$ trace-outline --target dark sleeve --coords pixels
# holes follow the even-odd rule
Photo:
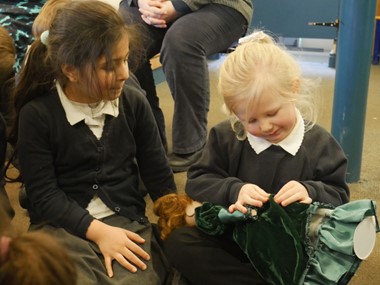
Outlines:
[[[172,2],[173,6],[177,13],[179,13],[182,15],[192,12],[192,11],[189,7],[184,1],[180,0],[172,0]],[[133,6],[138,7],[138,0],[123,0],[125,1],[130,5],[128,6]]]
[[[213,3],[213,1],[201,0],[176,0],[174,1],[179,1],[184,3],[187,6],[189,10],[193,12],[198,10],[204,6],[208,5]],[[174,3],[173,4],[174,6]]]
[[[130,94],[127,95],[127,99],[133,107],[133,117],[128,118],[136,123],[133,129],[136,142],[136,156],[141,176],[142,179],[153,201],[166,194],[176,192],[176,186],[174,182],[174,178],[173,173],[169,165],[164,148],[161,141],[156,123],[150,106],[141,88],[138,84],[136,78],[133,76],[128,80],[127,84]]]
[[[124,2],[128,3],[129,6],[134,6],[138,7],[138,0],[124,0],[120,2]]]
[[[188,178],[186,186],[186,193],[193,199],[202,202],[206,201],[215,204],[227,207],[236,202],[240,190],[244,183],[240,179],[236,178],[236,173],[240,158],[241,148],[241,142],[237,140],[234,133],[230,127],[227,121],[218,125],[210,130],[208,141],[205,147],[200,161],[189,169],[188,174]]]
[[[172,0],[172,3],[176,11],[182,15],[187,14],[192,12],[188,5],[181,0]]]
[[[309,153],[311,162],[313,163],[314,179],[310,180],[300,181],[307,189],[310,197],[315,201],[332,204],[332,205],[337,206],[349,202],[349,188],[346,182],[347,166],[348,162],[343,150],[336,140],[325,130],[318,126],[314,126],[313,130],[310,130],[310,134],[305,135],[305,142],[310,145]]]
[[[22,108],[20,115],[18,147],[20,164],[22,177],[25,185],[31,211],[35,213],[44,221],[55,226],[61,227],[78,236],[85,238],[87,230],[93,218],[88,212],[67,196],[63,190],[58,186],[57,178],[55,173],[54,158],[50,136],[50,129],[60,127],[53,124],[48,112],[54,112],[54,109],[48,111],[39,105],[35,105],[31,102]]]

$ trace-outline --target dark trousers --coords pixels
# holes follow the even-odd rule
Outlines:
[[[202,148],[207,138],[207,117],[209,109],[210,98],[209,77],[207,57],[221,51],[225,50],[246,32],[247,23],[242,14],[233,9],[223,5],[213,4],[207,5],[196,11],[185,15],[179,18],[166,29],[162,29],[147,25],[142,20],[137,7],[130,7],[126,0],[120,3],[120,11],[126,22],[142,22],[146,29],[146,60],[136,73],[142,87],[146,92],[160,131],[161,139],[166,143],[164,116],[160,108],[149,59],[160,52],[160,59],[174,102],[174,111],[172,129],[172,138],[173,152],[179,154],[186,154],[194,152]],[[132,15],[131,19],[128,12]]]
[[[164,250],[169,260],[172,264],[188,281],[191,285],[201,285],[205,284],[210,285],[228,285],[232,284],[247,285],[262,285],[266,284],[253,267],[244,253],[232,239],[224,236],[219,236],[215,237],[204,234],[195,227],[184,227],[176,230],[170,235],[164,246]]]
[[[112,265],[114,274],[112,278],[108,277],[104,264],[104,258],[98,246],[92,242],[70,234],[66,230],[48,225],[31,225],[29,230],[39,230],[41,229],[57,238],[66,248],[76,266],[78,275],[77,280],[77,285],[92,285],[96,284],[107,285],[132,284],[140,284],[159,285],[166,284],[168,276],[170,271],[169,264],[161,248],[160,240],[156,238],[153,226],[150,223],[145,225],[118,215],[113,215],[100,220],[109,225],[126,229],[134,232],[140,235],[145,241],[141,246],[152,258],[144,263],[148,264],[146,270],[139,270],[135,273],[131,273],[117,262],[115,260]]]

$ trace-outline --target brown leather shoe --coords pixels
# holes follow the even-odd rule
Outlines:
[[[173,172],[184,172],[188,170],[190,166],[197,162],[201,157],[203,149],[200,150],[189,154],[179,154],[173,153],[168,156],[170,167],[172,168]]]

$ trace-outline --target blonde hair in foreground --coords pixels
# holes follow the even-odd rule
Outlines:
[[[245,39],[242,43],[237,46],[236,50],[228,55],[221,68],[219,75],[219,80],[218,89],[224,100],[224,109],[227,114],[231,116],[231,123],[238,139],[242,140],[246,138],[246,134],[245,127],[234,114],[234,110],[238,104],[244,103],[247,106],[246,113],[252,108],[254,100],[266,91],[270,90],[279,94],[288,100],[295,101],[296,106],[300,111],[305,121],[305,131],[309,130],[316,123],[317,117],[317,94],[315,93],[318,81],[303,78],[299,64],[285,48],[279,44],[270,36],[262,31],[255,31]]]

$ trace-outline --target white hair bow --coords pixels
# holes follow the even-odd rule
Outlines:
[[[246,36],[239,39],[238,43],[241,44],[253,41],[259,41],[267,37],[267,35],[262,31],[257,31],[259,32],[254,32],[251,34]]]

